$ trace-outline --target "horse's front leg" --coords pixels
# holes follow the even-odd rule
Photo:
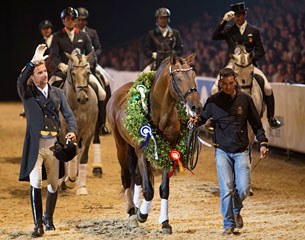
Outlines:
[[[162,224],[162,234],[171,234],[172,232],[172,228],[170,224],[169,225],[168,211],[168,207],[169,187],[169,179],[167,171],[163,170],[162,179],[161,186],[160,184],[159,192],[161,200],[161,205],[160,212],[159,223]]]
[[[153,177],[151,168],[149,164],[146,159],[145,159],[143,154],[138,154],[138,161],[140,173],[142,177],[142,181],[143,195],[144,198],[141,205],[139,210],[137,211],[137,215],[138,221],[142,223],[146,222],[151,206],[152,200],[154,196],[153,181]]]
[[[82,150],[80,155],[80,159],[78,172],[77,185],[77,190],[76,194],[79,195],[87,195],[88,193],[86,185],[87,175],[88,159],[89,149],[92,137],[91,135],[90,137],[89,137],[83,141]]]

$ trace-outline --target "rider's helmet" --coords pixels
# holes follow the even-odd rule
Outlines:
[[[60,17],[61,15],[61,19],[63,19],[67,16],[72,16],[70,17],[78,18],[78,11],[75,9],[71,7],[68,7],[66,8],[62,11]]]
[[[79,15],[78,18],[85,19],[87,19],[89,17],[89,13],[87,9],[82,7],[81,7],[77,8],[77,10]]]
[[[53,28],[53,27],[52,23],[48,20],[44,20],[40,22],[38,28],[39,26],[40,31],[42,29],[49,28]]]
[[[169,9],[162,7],[164,8],[161,8],[157,9],[155,13],[155,17],[158,18],[160,16],[171,18],[170,17],[171,14]]]

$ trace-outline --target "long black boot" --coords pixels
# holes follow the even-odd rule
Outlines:
[[[58,190],[54,193],[50,193],[49,190],[47,194],[46,205],[46,209],[43,217],[43,221],[46,227],[46,230],[54,230],[56,229],[53,223],[53,216],[55,209],[56,204],[58,195]]]
[[[104,135],[111,134],[111,132],[108,128],[106,124],[106,106],[110,97],[111,97],[111,90],[109,85],[107,86],[105,86],[106,98],[101,104],[101,124],[100,135]]]
[[[39,237],[40,237],[44,234],[42,216],[42,202],[41,189],[38,189],[31,186],[30,192],[31,198],[31,204],[34,222],[35,228],[34,226],[34,231],[31,236],[34,238]]]
[[[274,116],[274,112],[275,104],[274,97],[273,93],[269,96],[265,96],[265,100],[267,107],[267,116],[269,123],[270,127],[273,128],[277,128],[281,127],[281,122]]]

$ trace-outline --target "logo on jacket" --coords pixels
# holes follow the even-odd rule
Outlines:
[[[249,34],[248,35],[248,42],[251,43],[253,42],[253,34],[251,33]]]
[[[238,115],[242,115],[243,114],[243,110],[241,106],[240,105],[237,109],[237,113]]]

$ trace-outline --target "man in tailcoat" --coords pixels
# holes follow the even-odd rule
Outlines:
[[[52,86],[48,84],[48,73],[44,61],[48,56],[43,56],[47,48],[45,44],[39,44],[36,49],[35,54],[32,59],[23,69],[17,81],[17,87],[18,93],[24,105],[24,109],[26,114],[27,127],[24,141],[22,158],[19,177],[19,181],[30,181],[30,186],[31,204],[34,222],[34,231],[31,237],[40,237],[44,234],[43,223],[45,224],[46,230],[56,230],[53,221],[53,214],[55,209],[58,193],[58,180],[64,176],[64,163],[56,159],[51,148],[57,140],[59,134],[60,128],[59,112],[61,112],[68,125],[69,131],[65,138],[75,142],[77,131],[76,121],[65,96],[63,90]],[[46,208],[43,216],[42,211],[41,181],[47,179],[47,191]]]

